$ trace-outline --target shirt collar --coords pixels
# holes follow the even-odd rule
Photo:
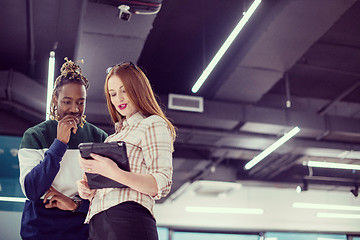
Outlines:
[[[115,124],[115,128],[116,132],[118,132],[120,131],[122,127],[127,126],[132,126],[138,123],[142,120],[146,118],[146,116],[139,111],[134,114],[128,119],[124,119],[123,121],[116,122]]]
[[[132,126],[138,123],[144,119],[146,117],[139,111],[138,111],[129,118],[124,120],[123,123],[124,126]]]

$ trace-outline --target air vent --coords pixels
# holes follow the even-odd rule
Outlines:
[[[240,189],[241,185],[240,183],[230,182],[211,181],[203,180],[198,180],[192,184],[192,189],[197,196],[216,197],[225,196],[230,193],[232,192]]]
[[[175,94],[169,94],[168,108],[170,109],[187,111],[198,112],[203,112],[203,98],[201,97],[195,96],[191,96]]]

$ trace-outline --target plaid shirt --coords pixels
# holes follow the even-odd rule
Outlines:
[[[171,135],[167,123],[161,117],[154,115],[147,117],[138,112],[126,120],[115,124],[115,133],[107,138],[104,142],[123,141],[126,143],[127,153],[130,165],[131,172],[142,174],[150,174],[155,178],[158,189],[158,194],[154,197],[144,194],[130,188],[106,188],[97,190],[94,197],[91,202],[89,210],[85,222],[88,223],[93,216],[98,213],[126,201],[134,201],[140,204],[149,210],[154,216],[153,207],[156,200],[167,195],[170,191],[172,183],[172,175],[173,171],[172,164],[172,151],[173,151]]]

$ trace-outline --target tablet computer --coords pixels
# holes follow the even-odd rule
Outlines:
[[[129,163],[126,151],[126,147],[125,142],[121,141],[116,142],[96,143],[80,143],[78,147],[80,151],[81,156],[86,159],[92,159],[89,153],[94,153],[111,159],[117,164],[119,168],[126,171],[130,171]],[[90,189],[113,188],[123,188],[127,187],[127,186],[108,178],[101,175],[86,172],[88,183]]]

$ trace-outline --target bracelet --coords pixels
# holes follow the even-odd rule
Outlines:
[[[80,206],[81,206],[82,200],[76,197],[72,200],[75,202],[76,206],[77,207],[73,210],[71,211],[74,212],[75,212],[79,210]]]

